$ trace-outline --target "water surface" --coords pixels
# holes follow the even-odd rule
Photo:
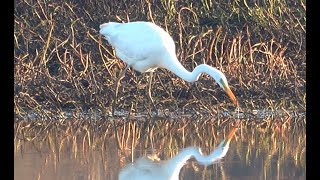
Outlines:
[[[303,121],[290,118],[282,119],[249,120],[219,119],[210,118],[198,120],[189,118],[182,118],[178,120],[116,120],[112,121],[86,120],[40,121],[16,121],[15,126],[14,176],[15,180],[42,179],[46,180],[55,179],[96,180],[105,179],[116,180],[120,170],[128,163],[133,162],[138,158],[155,153],[162,161],[174,156],[183,148],[190,146],[200,147],[204,154],[208,154],[224,139],[233,126],[240,126],[231,142],[230,148],[225,158],[216,164],[205,167],[197,164],[194,160],[190,160],[182,169],[180,173],[180,179],[282,179],[306,179],[305,147],[306,143],[305,125]]]

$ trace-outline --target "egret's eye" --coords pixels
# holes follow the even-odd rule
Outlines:
[[[225,81],[221,78],[219,82],[222,86],[224,89],[225,85]]]
[[[153,100],[151,95],[152,79],[152,72],[157,68],[164,68],[170,71],[186,81],[191,82],[197,81],[202,73],[205,73],[211,76],[228,95],[234,104],[238,103],[233,93],[229,87],[225,75],[218,69],[206,64],[201,64],[197,66],[191,71],[187,70],[179,61],[176,55],[175,41],[173,39],[167,31],[159,26],[151,22],[136,21],[136,22],[121,23],[113,22],[104,23],[100,25],[100,32],[103,36],[114,49],[117,56],[120,59],[126,64],[126,68],[122,71],[117,79],[114,96],[115,97],[112,108],[112,114],[113,116],[116,105],[120,81],[127,70],[130,67],[139,72],[143,73],[150,72],[148,91],[148,97],[151,102],[156,113],[158,116],[158,111]]]

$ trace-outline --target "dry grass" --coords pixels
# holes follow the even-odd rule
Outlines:
[[[250,156],[262,156],[266,158],[262,174],[270,170],[273,162],[271,158],[277,155],[276,164],[280,164],[289,158],[293,159],[296,166],[305,166],[305,119],[293,119],[290,111],[305,112],[306,102],[306,47],[305,38],[306,16],[305,0],[294,2],[285,0],[247,1],[192,0],[182,1],[168,0],[110,1],[70,1],[20,0],[15,2],[14,19],[14,75],[15,147],[15,153],[22,151],[26,144],[34,146],[38,150],[48,149],[58,157],[69,148],[75,157],[81,152],[85,153],[94,150],[101,150],[102,158],[107,158],[113,150],[118,155],[121,166],[134,159],[152,152],[164,159],[172,157],[183,147],[191,145],[203,147],[206,154],[229,132],[230,126],[237,124],[242,128],[232,142],[232,146],[248,146],[245,158],[240,151],[237,155],[249,165],[256,162],[248,162]],[[102,23],[110,21],[125,22],[137,20],[153,21],[168,31],[176,42],[177,55],[181,62],[190,71],[198,64],[205,63],[216,67],[226,74],[232,89],[235,93],[245,114],[252,114],[249,121],[238,118],[225,118],[221,114],[233,108],[230,101],[225,94],[210,77],[204,74],[197,83],[189,84],[166,70],[158,70],[153,85],[153,96],[158,108],[167,115],[161,119],[137,118],[114,119],[106,115],[111,111],[115,80],[126,65],[116,58],[111,47],[99,41],[98,27]],[[133,112],[145,112],[151,109],[145,93],[147,77],[129,69],[121,83],[120,90],[119,108]],[[287,113],[288,117],[275,118],[273,114],[261,117],[254,114],[259,109],[275,111],[280,110]],[[193,113],[192,120],[182,117],[176,112]],[[208,112],[218,118],[214,120],[202,112]],[[172,120],[172,115],[179,117],[179,121]],[[299,134],[298,139],[289,137]],[[64,119],[70,111],[69,119]]]
[[[284,0],[270,1],[216,1],[212,0],[194,1],[190,0],[186,1],[163,0],[159,1],[146,0],[134,1],[70,1],[66,2],[37,0],[20,0],[15,3],[14,53],[15,75],[14,91],[15,114],[22,115],[30,110],[40,114],[53,113],[58,116],[68,109],[77,112],[99,112],[104,114],[110,112],[113,99],[114,83],[124,64],[115,57],[111,47],[99,43],[98,28],[99,24],[110,21],[126,22],[140,20],[153,21],[167,30],[176,41],[177,55],[183,65],[190,70],[200,63],[206,63],[216,67],[226,73],[232,88],[239,100],[240,104],[243,108],[256,109],[260,108],[267,109],[305,110],[306,83],[305,32],[305,0],[294,2]],[[196,111],[229,108],[230,102],[220,88],[205,74],[198,83],[191,84],[187,83],[166,70],[159,70],[153,83],[153,96],[159,109],[190,111]],[[150,109],[145,93],[146,78],[129,69],[122,81],[120,89],[120,97],[119,108],[140,112]]]

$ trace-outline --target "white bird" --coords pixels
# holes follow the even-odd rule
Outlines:
[[[176,53],[174,40],[172,38],[165,30],[153,23],[149,22],[138,21],[136,22],[121,23],[113,22],[105,23],[100,25],[100,33],[111,45],[115,49],[116,55],[119,58],[127,64],[126,68],[120,73],[115,85],[115,97],[114,104],[116,103],[117,99],[119,83],[128,68],[131,67],[135,70],[142,73],[146,72],[150,72],[148,92],[148,97],[152,103],[155,110],[156,110],[151,94],[151,84],[154,70],[158,68],[164,68],[172,72],[186,81],[191,82],[197,81],[200,75],[203,73],[209,74],[224,90],[236,106],[238,106],[238,101],[229,87],[225,75],[220,70],[205,64],[199,65],[191,72],[184,68],[177,58]]]
[[[189,159],[194,158],[197,160],[198,164],[206,166],[213,164],[225,156],[229,148],[230,141],[234,135],[237,128],[234,128],[229,134],[227,138],[221,142],[217,148],[213,152],[207,156],[203,156],[199,148],[189,147],[184,149],[177,155],[171,159],[165,161],[155,162],[152,160],[144,157],[137,160],[134,164],[130,164],[126,166],[120,171],[119,176],[119,180],[179,180],[179,174],[181,169],[184,165]]]

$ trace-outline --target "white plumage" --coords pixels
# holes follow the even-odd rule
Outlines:
[[[116,84],[116,96],[117,94],[117,87],[122,75],[124,75],[125,71],[130,67],[140,72],[150,72],[149,91],[149,97],[153,104],[150,91],[151,85],[152,72],[158,68],[164,68],[172,72],[181,78],[189,82],[197,81],[201,73],[207,73],[224,89],[235,105],[238,105],[237,101],[233,93],[229,87],[225,75],[219,70],[206,64],[202,64],[198,66],[191,72],[184,68],[178,60],[176,56],[175,44],[172,38],[165,30],[153,23],[149,22],[137,21],[138,22],[120,23],[113,22],[105,23],[100,25],[100,33],[111,45],[115,50],[117,57],[124,61],[127,65],[126,69],[121,73]]]
[[[115,50],[117,56],[123,61],[136,70],[143,73],[153,71],[157,68],[160,67],[166,68],[171,63],[170,58],[164,58],[169,54],[175,56],[175,46],[174,42],[170,36],[162,29],[154,24],[149,22],[142,22],[120,23],[111,22],[100,25],[100,34],[104,35],[104,36]]]
[[[181,152],[171,159],[166,161],[155,162],[145,157],[138,159],[134,164],[130,164],[125,167],[120,171],[119,176],[119,180],[179,180],[179,174],[181,169],[188,160],[194,157],[200,165],[208,166],[215,163],[219,160],[225,156],[229,148],[229,144],[237,129],[235,127],[229,134],[227,138],[221,142],[217,148],[213,152],[207,156],[203,156],[199,148],[192,147],[184,148]]]

